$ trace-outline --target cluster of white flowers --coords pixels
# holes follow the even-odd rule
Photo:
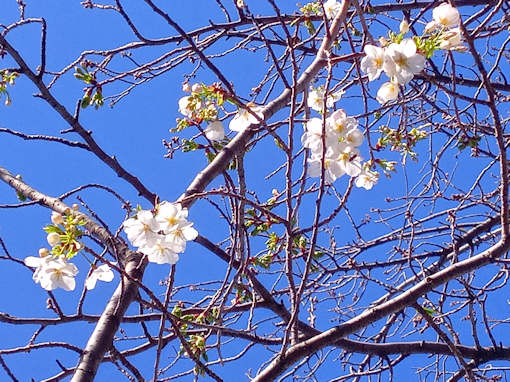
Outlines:
[[[392,43],[388,46],[384,47],[379,47],[372,45],[366,45],[364,48],[365,56],[361,62],[361,69],[368,74],[369,82],[378,79],[383,70],[390,79],[390,82],[384,83],[380,88],[377,94],[377,100],[382,104],[397,98],[399,93],[399,85],[404,85],[411,81],[414,75],[422,71],[425,63],[425,57],[417,52],[416,45],[412,39],[404,39],[399,43]]]
[[[413,39],[401,39],[399,43],[394,42],[388,45],[386,39],[380,38],[384,46],[365,45],[364,49],[365,55],[361,62],[361,69],[368,74],[369,82],[378,79],[383,70],[391,80],[382,84],[377,93],[377,100],[382,104],[397,99],[399,92],[399,86],[403,86],[413,79],[414,75],[422,71],[426,60],[422,54],[418,53],[416,44]],[[461,43],[461,33],[459,28],[448,29],[459,24],[460,16],[458,10],[447,3],[444,3],[433,9],[433,19],[425,28],[426,33],[437,31],[437,35],[433,36],[439,43],[439,48],[453,50],[464,51],[465,47]],[[408,23],[404,19],[400,25],[400,36],[405,35],[409,29]]]
[[[460,29],[456,26],[460,23],[460,15],[457,9],[453,7],[448,3],[443,3],[434,9],[433,10],[433,20],[426,25],[425,31],[429,33],[435,32],[439,33],[440,42],[439,47],[440,49],[449,50],[466,51],[466,47],[462,45],[462,37]]]
[[[195,97],[192,95],[202,92],[205,86],[197,83],[191,86],[186,83],[183,86],[183,91],[187,92],[191,92],[191,96],[183,96],[178,102],[179,108],[179,112],[190,120],[199,123],[203,121],[210,121],[204,131],[205,136],[212,141],[220,141],[224,139],[225,133],[223,125],[221,121],[217,119],[218,115],[217,106],[213,101],[202,102],[199,97]],[[229,123],[229,127],[231,131],[240,132],[244,131],[249,125],[264,119],[261,107],[250,102],[245,106],[248,108],[240,108]]]
[[[324,87],[320,86],[315,89],[311,89],[308,95],[307,101],[307,105],[314,110],[322,113],[323,111],[324,97],[325,93]],[[340,100],[345,91],[340,90],[334,93],[329,94],[326,100],[326,107],[329,108],[333,107],[336,102]]]
[[[187,241],[193,240],[197,237],[198,233],[192,226],[192,222],[187,221],[188,210],[177,203],[172,203],[165,201],[157,205],[155,213],[149,210],[141,210],[133,217],[126,220],[123,224],[123,228],[130,242],[137,247],[140,252],[146,255],[149,261],[159,264],[174,264],[180,259],[178,254],[185,251]]]
[[[357,128],[358,124],[355,118],[347,116],[343,109],[339,109],[334,112],[324,121],[325,125],[325,136],[323,136],[323,120],[318,118],[311,118],[305,125],[305,132],[302,137],[302,143],[304,147],[310,149],[312,156],[308,159],[310,175],[314,177],[321,176],[321,171],[322,161],[324,164],[325,180],[326,184],[331,184],[338,178],[345,174],[354,177],[358,177],[355,184],[359,187],[363,187],[368,190],[377,182],[379,176],[378,173],[370,171],[369,166],[362,164],[362,158],[358,148],[362,143],[364,138],[362,132]]]
[[[68,262],[66,255],[57,255],[46,248],[39,248],[39,257],[30,256],[25,258],[24,264],[35,269],[32,277],[35,283],[39,283],[43,289],[50,291],[57,288],[61,288],[67,291],[71,291],[75,289],[76,285],[75,277],[78,273],[78,268],[72,263]],[[92,270],[84,283],[87,290],[93,290],[98,280],[109,282],[113,280],[114,276],[113,272],[107,264],[102,265],[98,267],[92,264]],[[61,235],[56,232],[50,232],[47,236],[47,240],[51,247],[55,247],[61,244]],[[64,225],[64,216],[54,211],[51,216],[52,223],[56,226]],[[79,242],[79,248],[75,249],[78,251],[83,247]]]

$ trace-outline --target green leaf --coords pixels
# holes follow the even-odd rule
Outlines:
[[[90,105],[90,96],[85,95],[82,99],[81,102],[81,108],[85,109],[87,107]]]
[[[437,314],[437,313],[438,312],[433,309],[425,307],[422,307],[423,310],[429,315],[433,317],[433,316]]]
[[[57,226],[53,225],[48,225],[44,227],[43,226],[43,230],[47,233],[51,233],[55,232],[61,234],[63,233],[62,229]]]

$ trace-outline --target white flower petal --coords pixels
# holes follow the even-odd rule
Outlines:
[[[211,123],[210,123],[204,131],[205,134],[208,139],[212,141],[219,141],[223,139],[225,135],[223,125],[220,121],[215,121]]]

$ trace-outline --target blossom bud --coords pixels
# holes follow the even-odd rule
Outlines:
[[[19,174],[18,174],[14,177],[18,180],[22,180],[22,176]]]
[[[389,42],[385,37],[381,36],[379,39],[380,46],[384,48],[385,47],[390,44],[389,43]]]
[[[437,23],[436,25],[435,21],[432,21],[426,24],[424,32],[426,33],[430,33],[437,29]]]
[[[51,219],[52,223],[56,225],[63,224],[64,221],[63,216],[59,213],[55,211],[53,211],[51,215]]]
[[[198,83],[196,83],[192,85],[191,90],[193,92],[200,92],[202,89],[202,85]]]
[[[74,211],[78,211],[79,209],[79,205],[75,203],[72,205],[72,208]]]
[[[399,27],[401,35],[402,34],[406,34],[409,30],[409,25],[408,23],[404,18],[401,22]]]
[[[277,197],[279,193],[277,189],[273,189],[272,192],[273,197]]]
[[[46,248],[40,248],[38,251],[38,253],[41,258],[44,257],[48,256],[49,254],[49,250]]]
[[[244,1],[242,0],[237,0],[237,7],[240,8],[244,7],[245,5]]]
[[[185,92],[189,92],[191,91],[191,87],[188,82],[184,82],[182,86],[182,90]]]
[[[11,104],[11,100],[8,96],[5,101],[5,106],[10,106]]]
[[[50,245],[50,246],[54,247],[56,245],[60,243],[60,236],[59,234],[55,232],[52,232],[47,235],[47,240]]]

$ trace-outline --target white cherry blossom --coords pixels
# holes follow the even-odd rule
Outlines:
[[[181,98],[180,98],[178,102],[179,110],[180,113],[189,118],[191,118],[193,114],[193,110],[190,107],[190,96],[185,96]]]
[[[318,153],[322,152],[322,137],[323,123],[321,119],[317,118],[311,118],[305,125],[305,132],[302,137],[301,140],[304,147],[311,149],[313,153]],[[326,126],[326,147],[334,143],[335,137],[328,133],[328,126]]]
[[[336,159],[326,156],[324,160],[324,180],[326,184],[330,185],[337,179],[345,174],[344,170],[340,164]],[[315,156],[307,160],[309,167],[309,175],[313,177],[321,177],[321,166],[322,162],[321,157]]]
[[[179,224],[164,236],[169,240],[169,242],[173,244],[178,250],[177,252],[184,252],[186,245],[186,241],[190,241],[195,239],[198,235],[198,232],[192,227],[193,223],[187,221],[179,223]]]
[[[416,43],[411,39],[405,39],[399,44],[392,43],[386,50],[384,66],[384,70],[389,77],[395,79],[400,84],[405,85],[415,76],[413,75],[422,71],[425,64],[425,57],[416,52]]]
[[[348,117],[343,109],[339,109],[332,113],[330,117],[327,120],[329,129],[334,132],[338,136],[336,138],[345,137],[346,133],[351,130],[357,127],[358,123],[356,119],[352,117]]]
[[[223,139],[225,135],[224,130],[223,124],[219,121],[214,121],[208,125],[204,131],[205,135],[209,140],[214,141],[219,141]]]
[[[324,94],[324,87],[319,87],[311,90],[308,95],[307,100],[307,105],[314,110],[319,112],[323,112]],[[336,102],[341,99],[341,98],[344,93],[343,89],[335,92],[328,95],[326,102],[326,107],[329,108],[333,107]]]
[[[157,209],[157,213],[155,219],[158,224],[157,231],[161,230],[165,233],[167,233],[178,227],[180,223],[181,224],[187,222],[188,211],[186,208],[182,208],[181,204],[177,203],[172,203],[165,201],[158,205]]]
[[[134,217],[126,220],[123,224],[124,230],[130,242],[137,247],[145,246],[149,245],[149,246],[153,245],[155,241],[158,237],[159,225],[155,219],[151,211],[146,210],[142,210],[137,213],[136,218]]]
[[[61,240],[60,237],[59,233],[55,232],[50,232],[47,236],[47,242],[51,245],[49,246],[53,247],[60,243]]]
[[[345,145],[338,158],[338,161],[343,171],[348,175],[352,177],[358,176],[361,172],[362,168],[361,162],[363,157],[361,157],[358,149],[352,146],[345,144]]]
[[[399,85],[393,82],[387,82],[382,85],[378,91],[377,96],[377,100],[382,104],[384,104],[389,101],[395,100],[398,96],[399,92]]]
[[[341,5],[338,1],[334,0],[328,0],[323,4],[326,16],[330,20],[334,18],[339,11],[340,11]]]
[[[247,127],[251,125],[259,122],[257,118],[251,113],[246,109],[240,109],[231,121],[230,120],[229,126],[230,130],[238,132],[244,131]],[[261,119],[259,120],[263,120],[264,118],[261,107],[254,106],[254,105],[249,103],[247,106],[250,107],[251,111]]]
[[[95,267],[91,273],[87,278],[85,282],[85,286],[87,290],[91,290],[95,288],[97,280],[108,282],[112,281],[114,277],[114,273],[110,268],[108,264],[104,264],[100,266],[93,266]]]
[[[25,258],[24,261],[25,265],[30,266],[28,267],[36,268],[32,276],[34,282],[39,283],[40,281],[40,277],[41,271],[46,265],[53,257],[48,255],[44,255],[46,256],[37,257],[31,256]],[[40,252],[41,254],[41,249]]]
[[[345,138],[345,143],[354,147],[357,147],[361,145],[364,139],[363,133],[359,130],[359,129],[355,128],[350,130],[347,134]]]
[[[33,280],[46,290],[53,290],[60,287],[67,291],[75,290],[75,280],[74,278],[78,272],[77,268],[73,263],[68,263],[62,258],[55,258],[51,256],[47,256],[43,258],[29,257],[25,258],[25,264],[31,267],[36,267],[33,276]]]
[[[64,222],[63,216],[59,213],[55,211],[53,211],[51,215],[51,220],[54,225],[56,225],[63,224]]]
[[[365,190],[370,190],[377,182],[379,178],[379,173],[372,171],[365,166],[364,167],[362,171],[356,179],[355,183],[357,187],[362,188],[360,187],[367,189]]]
[[[372,45],[365,45],[364,49],[365,57],[361,61],[361,68],[364,72],[368,74],[369,81],[372,81],[378,78],[383,70],[384,63],[385,59],[385,49]]]
[[[449,50],[458,50],[462,51],[466,49],[462,44],[462,36],[460,28],[453,28],[446,32],[441,35],[441,41],[439,47],[440,49]]]
[[[400,24],[399,26],[399,30],[401,34],[405,35],[409,30],[409,22],[408,24],[407,20],[403,19]]]
[[[148,261],[158,264],[175,264],[179,259],[178,252],[183,252],[185,247],[185,243],[181,246],[177,246],[175,242],[172,241],[170,237],[166,236],[157,240],[157,242],[153,246],[149,247],[143,247],[139,250],[146,255],[147,255]]]
[[[458,25],[460,20],[460,16],[458,10],[450,5],[450,4],[445,2],[438,6],[439,7],[434,8],[432,13],[434,22],[437,27],[449,28],[454,27]]]

